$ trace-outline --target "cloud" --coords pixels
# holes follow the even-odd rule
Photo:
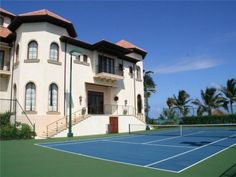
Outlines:
[[[178,62],[170,64],[171,65],[162,65],[156,68],[155,73],[158,74],[169,74],[182,72],[198,70],[201,70],[215,67],[221,64],[221,61],[212,59],[208,57],[202,56],[198,57],[193,57],[195,58],[186,57],[179,60]]]

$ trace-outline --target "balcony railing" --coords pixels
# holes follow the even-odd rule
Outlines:
[[[4,66],[0,65],[0,75],[4,75],[9,76],[11,75],[10,68],[10,66]]]
[[[134,107],[126,105],[118,105],[104,104],[104,114],[119,115],[135,115],[135,112]]]
[[[112,74],[116,75],[123,76],[123,68],[119,67],[114,67],[108,66],[102,67],[99,65],[97,65],[96,68],[96,74],[101,73],[105,73]]]

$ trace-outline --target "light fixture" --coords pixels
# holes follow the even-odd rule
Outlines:
[[[67,136],[69,137],[73,137],[72,128],[72,56],[77,56],[81,55],[81,53],[78,49],[74,49],[69,52],[70,56],[70,81],[69,96],[69,121],[68,132]]]

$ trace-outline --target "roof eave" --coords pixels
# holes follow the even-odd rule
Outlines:
[[[22,23],[27,23],[44,22],[48,22],[56,25],[59,26],[66,28],[70,36],[75,38],[77,35],[72,23],[69,23],[59,19],[56,19],[48,15],[34,15],[30,16],[17,16],[8,27],[11,31],[15,31]]]
[[[11,14],[1,11],[0,14],[0,15],[7,16],[12,20],[16,17],[15,15]]]

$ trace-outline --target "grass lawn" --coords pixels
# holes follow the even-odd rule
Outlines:
[[[65,153],[33,145],[36,143],[40,143],[57,141],[74,140],[79,139],[78,138],[63,138],[44,140],[20,140],[0,141],[1,159],[0,177],[72,177],[79,177],[77,176],[86,177],[136,177],[218,177],[231,166],[236,163],[236,146],[232,147],[225,151],[183,172],[178,174],[143,168],[115,163],[83,157],[82,156]],[[83,137],[82,139],[92,137]]]

